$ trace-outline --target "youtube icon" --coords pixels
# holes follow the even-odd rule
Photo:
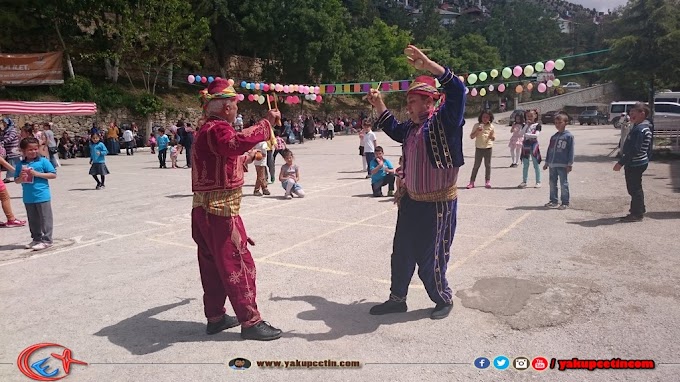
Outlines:
[[[538,371],[542,371],[546,369],[548,366],[548,362],[546,358],[541,357],[537,357],[532,360],[531,364],[534,369]]]

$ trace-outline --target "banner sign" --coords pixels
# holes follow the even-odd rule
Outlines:
[[[0,86],[23,86],[46,85],[56,85],[64,83],[63,75],[62,56],[62,52],[47,52],[49,53],[27,54],[0,54]]]

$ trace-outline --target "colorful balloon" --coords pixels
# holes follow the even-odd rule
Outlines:
[[[553,82],[552,80],[548,80],[547,82],[547,86],[550,88],[553,87]]]
[[[239,101],[243,101],[245,97],[243,94],[238,94],[237,97]]]
[[[194,75],[188,75],[187,80],[190,83],[194,83],[195,79]]]
[[[201,81],[202,83],[206,83],[207,82],[207,78],[205,77],[201,77]]]
[[[494,85],[489,85],[488,90],[490,91],[494,91],[495,88]]]
[[[540,93],[544,93],[547,89],[547,88],[546,84],[542,83],[540,83],[537,88],[539,92]]]
[[[506,88],[505,84],[502,84],[498,85],[498,90],[499,92],[503,92],[507,89]]]
[[[246,81],[242,81],[240,84],[241,87],[243,88],[247,88],[247,83]]]
[[[524,72],[523,70],[524,75],[528,77],[534,74],[534,67],[531,65],[527,65],[526,67],[525,65]]]
[[[472,73],[474,74],[469,74],[467,80],[469,84],[474,84],[476,83],[478,78],[476,74]]]
[[[479,81],[486,81],[488,77],[486,72],[481,72],[478,76]]]
[[[227,81],[229,86],[233,86],[235,82],[233,79],[228,79]],[[219,77],[216,78],[219,79]]]
[[[536,71],[539,72],[543,71],[544,67],[544,66],[543,62],[537,62],[534,66]]]
[[[261,95],[258,98],[258,103],[262,105],[265,101],[265,97]]]
[[[530,91],[533,89],[533,85],[532,83],[528,83],[526,86],[527,90]]]
[[[517,93],[521,93],[523,92],[523,88],[522,85],[517,85],[515,89],[516,94]]]
[[[497,69],[492,69],[490,73],[491,76],[494,80],[498,75],[499,73]]]
[[[502,74],[503,78],[507,79],[511,77],[512,73],[512,69],[508,67],[506,67],[502,70]]]
[[[207,80],[209,82],[207,83],[212,83],[214,81],[214,77],[210,76],[209,76]]]
[[[555,62],[551,60],[550,60],[546,62],[545,66],[545,70],[548,72],[552,72],[555,66]]]
[[[519,66],[515,66],[513,70],[513,75],[516,77],[520,77],[522,75],[523,71],[521,67]]]
[[[465,93],[466,95],[469,94],[470,91],[469,88],[466,87],[465,90],[466,88]]]
[[[251,101],[255,100],[254,99],[254,95],[253,94],[249,94],[248,96],[248,100]]]
[[[561,82],[560,80],[556,78],[556,79],[553,80],[553,85],[557,87],[558,86],[560,86]]]
[[[559,59],[555,61],[555,68],[556,70],[560,70],[564,69],[565,63],[562,59]]]
[[[321,103],[323,99],[321,95],[316,95],[316,102]]]
[[[459,80],[464,83],[465,83],[465,78],[462,76],[458,76]]]
[[[199,83],[200,81],[201,83],[201,76],[199,75],[195,75],[195,82]]]
[[[270,88],[269,84],[265,84],[263,88],[264,91],[267,92],[271,89]]]
[[[474,88],[470,91],[470,95],[473,97],[476,97],[478,93],[477,89],[475,88]]]
[[[486,94],[486,90],[487,89],[484,88],[480,89],[479,94],[480,96],[484,97]]]

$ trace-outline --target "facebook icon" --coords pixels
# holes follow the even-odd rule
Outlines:
[[[485,369],[489,367],[490,365],[490,360],[484,357],[480,357],[476,359],[475,358],[474,365],[479,369]]]

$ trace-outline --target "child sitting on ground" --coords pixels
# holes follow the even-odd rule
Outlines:
[[[180,150],[177,148],[180,147],[174,139],[169,143],[170,149],[170,154],[171,164],[172,168],[179,168],[177,165],[178,155]]]
[[[292,193],[301,198],[305,196],[304,191],[299,183],[300,179],[300,172],[299,167],[293,163],[295,157],[290,149],[283,149],[282,155],[286,163],[281,168],[279,178],[285,191],[285,199],[292,199]]]

